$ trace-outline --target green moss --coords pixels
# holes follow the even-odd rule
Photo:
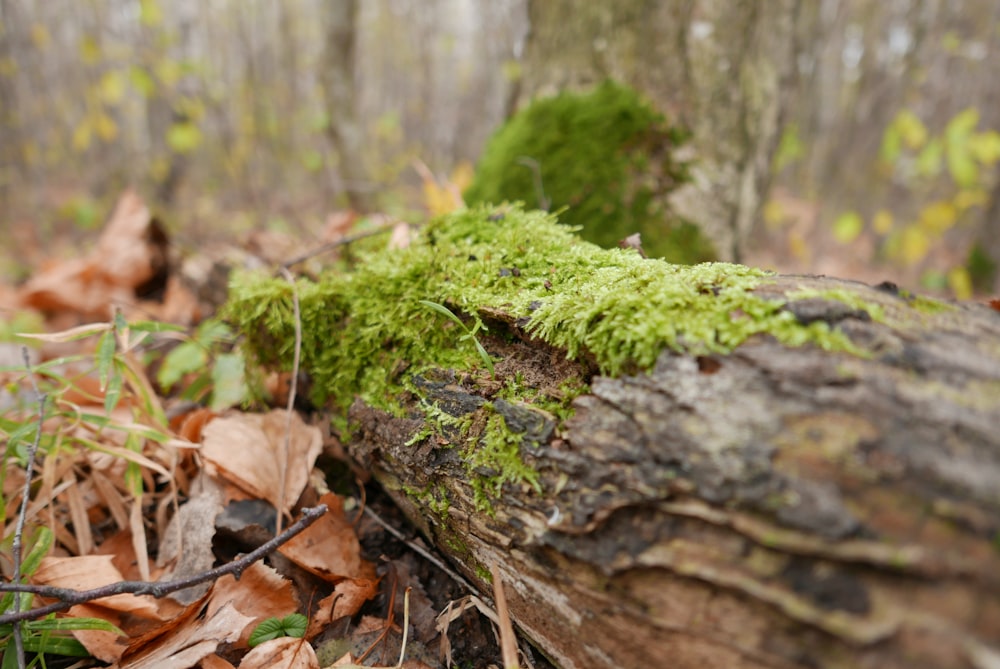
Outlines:
[[[826,289],[822,290],[810,289],[801,289],[787,293],[787,297],[790,301],[813,298],[840,302],[855,310],[866,312],[873,321],[882,322],[885,318],[884,310],[878,305],[865,300],[857,294],[843,289]]]
[[[474,498],[477,510],[492,512],[492,504],[490,500],[499,496],[504,484],[510,483],[517,485],[524,483],[531,485],[538,493],[542,492],[538,477],[538,473],[527,465],[521,455],[523,440],[522,435],[509,431],[503,416],[493,413],[488,419],[481,439],[469,445],[464,455],[468,475],[474,491]]]
[[[662,257],[672,262],[693,263],[715,259],[715,253],[696,225],[673,215],[667,202],[668,193],[689,179],[686,166],[673,158],[673,153],[687,138],[685,131],[671,125],[632,89],[609,81],[587,94],[566,93],[536,101],[514,116],[491,138],[478,165],[475,179],[464,195],[468,203],[520,201],[537,208],[566,209],[561,218],[563,223],[580,228],[583,238],[608,248],[634,232],[641,233],[644,250],[652,257]]]
[[[483,581],[489,584],[492,584],[493,580],[492,574],[489,568],[482,564],[477,562],[475,571],[478,578]]]
[[[440,218],[424,228],[408,249],[367,254],[352,272],[326,275],[316,282],[300,279],[297,284],[302,318],[302,368],[313,376],[313,399],[347,408],[356,395],[375,407],[398,411],[395,399],[402,392],[419,392],[410,379],[433,369],[471,370],[474,375],[486,376],[475,346],[453,322],[419,303],[421,299],[444,304],[465,319],[475,321],[491,311],[502,311],[524,321],[529,332],[576,358],[591,358],[604,375],[649,368],[663,348],[699,354],[728,352],[756,333],[768,333],[791,346],[811,342],[833,349],[852,350],[850,340],[824,323],[800,324],[780,301],[761,299],[750,292],[769,275],[761,270],[725,263],[706,263],[690,267],[643,259],[631,250],[600,249],[577,238],[550,214],[511,207],[502,211],[479,207]],[[289,368],[294,344],[292,289],[286,281],[261,274],[241,274],[234,279],[224,314],[245,335],[248,350],[260,362]],[[479,337],[491,334],[484,325]]]
[[[365,254],[351,272],[330,273],[316,281],[298,280],[302,325],[302,368],[312,377],[312,400],[334,407],[343,427],[348,408],[357,396],[370,405],[402,416],[401,398],[417,396],[426,424],[413,443],[436,434],[462,446],[477,503],[484,509],[506,484],[538,485],[538,475],[523,462],[521,439],[488,404],[467,416],[456,417],[429,401],[426,388],[417,382],[448,370],[466,371],[470,382],[505,388],[498,395],[544,409],[560,420],[568,416],[572,398],[587,390],[586,380],[572,379],[554,397],[528,388],[522,376],[492,379],[474,343],[465,334],[480,324],[477,336],[496,359],[511,334],[497,321],[482,322],[483,314],[504,313],[533,335],[565,351],[568,357],[588,361],[606,376],[649,369],[664,348],[696,354],[728,352],[755,334],[766,333],[789,345],[815,344],[828,349],[858,352],[844,334],[821,322],[802,325],[779,301],[762,299],[751,291],[769,276],[763,271],[732,264],[708,263],[689,267],[644,259],[632,250],[602,249],[578,239],[552,215],[510,207],[502,210],[480,207],[441,217],[425,227],[407,249]],[[294,343],[292,288],[286,281],[259,274],[243,274],[234,279],[224,314],[244,334],[246,351],[260,363],[290,369]],[[420,303],[424,300],[444,305],[467,323],[465,328]]]
[[[446,487],[440,484],[436,485],[429,485],[423,490],[409,486],[402,486],[401,489],[408,497],[420,502],[441,518],[447,518],[450,507],[450,501]]]
[[[992,289],[997,276],[998,268],[997,262],[980,243],[976,242],[971,247],[966,259],[965,266],[972,281],[974,290],[981,293],[989,293]]]
[[[423,427],[406,442],[408,446],[418,443],[431,436],[441,436],[447,440],[452,435],[466,436],[471,426],[471,416],[454,416],[443,410],[436,403],[421,400],[420,404],[423,415]]]

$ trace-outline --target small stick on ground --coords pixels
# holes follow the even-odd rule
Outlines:
[[[509,614],[501,576],[498,565],[494,562],[491,566],[491,571],[497,615],[499,620],[498,624],[500,632],[501,654],[505,669],[519,669],[517,641]]]
[[[31,489],[34,463],[41,439],[47,395],[42,393],[37,385],[32,367],[28,347],[22,347],[22,355],[28,375],[38,406],[38,418],[35,437],[29,447],[26,456],[25,477],[21,503],[12,542],[12,559],[13,567],[12,584],[21,584],[21,573],[22,543]],[[24,669],[25,665],[24,649],[20,623],[22,619],[13,620],[12,630],[18,669]],[[13,616],[21,615],[21,597],[13,597]]]
[[[49,614],[65,610],[76,604],[87,602],[117,594],[150,595],[159,598],[176,591],[214,580],[230,574],[237,578],[253,563],[274,551],[300,533],[327,512],[328,508],[324,503],[315,507],[303,509],[301,518],[282,533],[238,559],[221,566],[184,578],[161,582],[139,581],[122,581],[87,590],[81,590],[15,583],[0,583],[0,592],[26,592],[58,600],[51,604],[23,612],[0,615],[0,624],[15,623],[19,621],[39,618]]]

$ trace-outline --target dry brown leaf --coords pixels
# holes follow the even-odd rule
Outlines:
[[[162,302],[143,301],[139,306],[139,310],[145,314],[144,318],[189,326],[199,322],[203,317],[203,310],[197,296],[186,286],[178,275],[171,274],[167,279]]]
[[[19,336],[24,338],[47,342],[65,342],[72,341],[87,336],[93,335],[111,330],[115,326],[110,322],[99,322],[95,323],[83,324],[69,329],[48,333],[20,333]]]
[[[273,617],[281,618],[297,610],[298,603],[290,581],[282,577],[272,568],[260,562],[255,562],[245,570],[238,581],[232,576],[228,575],[221,578],[215,583],[209,597],[208,610],[210,614],[217,608],[226,604],[231,604],[243,614],[249,617],[253,624],[247,626],[239,638],[240,644],[245,644],[253,628],[265,619]]]
[[[319,662],[311,645],[303,639],[291,637],[282,637],[267,641],[254,648],[243,658],[238,669],[319,669]]]
[[[202,438],[202,431],[207,424],[218,416],[217,412],[211,410],[206,408],[197,408],[192,411],[187,412],[180,415],[171,420],[170,427],[182,438],[190,442],[192,446],[201,442]]]
[[[20,292],[13,287],[5,283],[0,285],[0,310],[7,312],[12,312],[22,308]]]
[[[201,661],[201,669],[236,669],[235,666],[223,658],[213,654],[205,657]]]
[[[72,312],[98,318],[109,318],[111,314],[111,305],[128,301],[134,293],[128,288],[111,284],[101,275],[94,272],[91,259],[76,259],[42,270],[31,277],[22,287],[21,297],[22,303],[41,311]]]
[[[212,568],[215,560],[212,543],[215,532],[215,518],[223,509],[221,488],[207,477],[203,476],[197,490],[187,502],[181,506],[168,524],[161,541],[156,563],[159,568],[175,563],[165,579],[179,579],[189,577]],[[210,587],[209,582],[173,593],[169,597],[184,605],[190,604],[201,597]]]
[[[86,590],[119,582],[125,579],[113,563],[113,557],[109,555],[87,555],[70,557],[46,557],[42,561],[32,578],[33,583],[80,590]],[[94,603],[108,609],[125,612],[145,618],[154,619],[158,618],[158,606],[155,599],[149,596],[137,596],[130,594],[118,594],[96,600]]]
[[[287,413],[282,410],[275,410],[267,414],[232,413],[215,419],[203,428],[203,443],[201,454],[206,463],[206,471],[211,475],[218,475],[241,489],[252,497],[267,500],[283,513],[288,513],[308,483],[309,474],[322,448],[322,437],[318,428],[305,424],[297,414],[292,415],[283,500],[279,502],[282,487],[280,475],[287,423]]]
[[[346,235],[357,220],[357,214],[350,210],[341,210],[328,215],[324,225],[320,234],[320,239],[324,242],[331,242],[336,241]]]
[[[327,493],[318,500],[327,505],[330,510],[305,530],[278,549],[280,553],[311,573],[333,584],[344,579],[356,579],[375,580],[375,567],[360,556],[360,544],[352,524],[344,515],[342,498],[333,493]]]
[[[125,649],[125,640],[116,633],[100,630],[79,630],[73,632],[73,636],[81,643],[92,656],[106,663],[116,662],[121,656]],[[106,620],[122,629],[122,613],[88,603],[75,605],[69,609],[67,615],[76,618],[97,618]]]
[[[151,215],[149,209],[138,195],[127,190],[120,199],[93,252],[85,258],[52,264],[36,273],[22,288],[20,297],[22,304],[44,311],[66,311],[91,317],[110,318],[115,305],[129,304],[135,301],[136,290],[151,279],[166,266],[167,238],[160,225]]]
[[[337,583],[332,594],[320,600],[316,611],[311,618],[305,638],[311,640],[324,631],[328,625],[334,621],[346,616],[354,616],[365,602],[374,597],[378,591],[378,579],[346,579]]]
[[[150,640],[144,639],[140,644],[130,644],[127,653],[118,664],[112,665],[112,669],[189,669],[207,656],[214,654],[220,644],[234,642],[253,620],[238,611],[232,604],[227,603],[212,614],[202,617],[198,615],[186,615],[183,624]],[[199,612],[204,603],[200,603],[196,605]]]
[[[99,264],[101,273],[112,283],[135,289],[140,288],[166,267],[168,238],[160,222],[153,216],[145,203],[137,193],[128,189],[120,198],[98,241],[97,247],[92,256]]]

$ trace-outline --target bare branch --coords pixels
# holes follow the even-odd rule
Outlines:
[[[327,512],[328,508],[324,503],[316,507],[304,509],[301,518],[283,532],[251,552],[224,565],[185,578],[160,582],[136,581],[123,581],[83,591],[71,589],[27,584],[9,583],[0,584],[0,592],[26,592],[60,600],[49,605],[23,612],[0,615],[0,624],[13,623],[24,620],[36,618],[67,609],[73,605],[118,594],[151,595],[157,598],[196,585],[215,580],[230,573],[237,579],[251,564],[272,552],[301,532]]]
[[[31,385],[38,404],[38,419],[36,433],[26,455],[25,477],[21,503],[12,542],[13,584],[20,584],[21,580],[22,542],[28,507],[35,458],[40,444],[47,396],[41,392],[34,377],[28,347],[22,346],[22,355]],[[25,668],[25,660],[20,621],[16,620],[13,625],[13,634],[17,665],[21,669]],[[13,597],[13,615],[21,614],[21,597]]]
[[[347,245],[363,239],[392,231],[395,226],[395,223],[350,235],[344,236],[305,252],[297,256],[282,263],[282,267],[289,268],[304,261],[332,250],[341,246]]]

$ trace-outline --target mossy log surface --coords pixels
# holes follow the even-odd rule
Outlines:
[[[514,623],[560,668],[635,667],[871,667],[886,668],[997,667],[1000,656],[1000,314],[981,306],[944,304],[901,294],[891,286],[877,287],[822,277],[770,276],[745,290],[756,298],[774,302],[802,328],[824,329],[845,339],[818,338],[793,346],[794,337],[753,333],[727,351],[665,346],[651,366],[602,375],[596,356],[581,349],[573,359],[534,332],[514,299],[463,308],[466,318],[480,318],[490,329],[477,335],[495,362],[495,376],[468,367],[398,366],[391,372],[411,379],[388,407],[359,392],[348,410],[350,428],[341,435],[350,453],[368,468],[431,541],[488,597],[490,565],[499,565]],[[565,415],[530,398],[554,396],[567,380],[585,384]],[[515,455],[521,470],[480,455],[490,450]],[[256,347],[289,331],[265,334]],[[517,395],[503,390],[516,377]],[[731,319],[749,317],[732,308]]]

